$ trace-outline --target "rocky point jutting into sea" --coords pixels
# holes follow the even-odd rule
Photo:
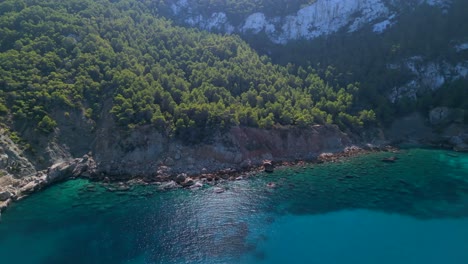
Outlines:
[[[1,149],[2,147],[1,163],[3,174],[0,178],[0,209],[5,209],[10,203],[51,184],[71,178],[86,177],[96,180],[113,181],[126,181],[130,179],[137,179],[148,182],[168,182],[167,187],[190,186],[196,183],[194,180],[202,178],[207,181],[214,181],[221,177],[225,179],[234,179],[243,172],[256,171],[267,160],[277,164],[301,161],[327,160],[327,153],[351,155],[362,152],[363,148],[369,150],[378,150],[392,142],[419,144],[452,148],[459,151],[465,151],[468,138],[465,126],[458,124],[453,110],[445,108],[435,108],[427,119],[418,114],[414,114],[396,121],[391,128],[385,131],[377,130],[358,137],[352,134],[345,134],[334,125],[318,125],[307,128],[285,128],[265,129],[238,127],[233,127],[226,133],[217,133],[209,143],[187,144],[164,136],[150,127],[139,128],[129,133],[122,133],[114,129],[99,130],[88,152],[79,158],[73,158],[69,150],[74,147],[52,141],[47,144],[51,165],[45,169],[40,168],[35,160],[28,160],[14,143],[2,132]]]

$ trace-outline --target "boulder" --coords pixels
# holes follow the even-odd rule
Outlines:
[[[184,187],[189,187],[195,184],[194,180],[190,178],[187,178],[181,185]]]
[[[78,162],[75,161],[71,162],[64,162],[56,164],[55,164],[48,169],[47,174],[47,182],[50,183],[61,181],[71,176],[73,172],[76,167],[77,163]]]
[[[0,201],[5,201],[9,199],[12,195],[9,191],[3,191],[1,192],[0,193]]]
[[[159,185],[158,189],[161,190],[169,190],[174,189],[182,187],[179,185],[174,181],[168,181],[170,182],[163,183],[160,185]]]
[[[274,166],[272,162],[268,160],[265,160],[263,163],[264,171],[270,173],[272,173],[274,170]]]
[[[203,187],[203,183],[199,181],[196,182],[196,183],[189,187],[191,190],[195,190]]]
[[[177,175],[175,179],[175,182],[180,184],[184,182],[185,182],[185,181],[187,177],[188,176],[184,173]]]

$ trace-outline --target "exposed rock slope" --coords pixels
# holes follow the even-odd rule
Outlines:
[[[289,41],[302,38],[309,39],[331,34],[341,30],[353,32],[371,24],[374,32],[380,33],[391,27],[394,23],[398,23],[398,14],[408,8],[414,8],[420,5],[430,5],[445,10],[451,6],[452,0],[419,0],[415,1],[363,0],[318,0],[301,7],[294,13],[277,16],[269,16],[262,12],[266,7],[258,7],[258,11],[242,18],[240,24],[237,17],[229,17],[224,10],[214,10],[209,14],[202,14],[197,11],[197,0],[179,0],[171,4],[172,16],[188,25],[211,31],[220,31],[230,34],[236,32],[260,34],[265,33],[273,43],[285,44]],[[272,7],[280,9],[282,7]]]

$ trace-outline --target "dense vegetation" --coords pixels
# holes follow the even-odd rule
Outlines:
[[[85,117],[97,124],[110,113],[118,126],[125,130],[148,124],[170,135],[176,135],[190,142],[196,142],[208,136],[212,131],[235,125],[270,128],[276,125],[288,125],[305,126],[313,124],[335,123],[344,128],[356,129],[375,121],[375,113],[361,108],[356,103],[357,85],[331,85],[319,78],[312,68],[273,65],[269,58],[259,55],[237,36],[222,36],[174,26],[171,22],[158,16],[153,1],[121,0],[71,0],[67,1],[49,0],[7,0],[0,3],[0,113],[3,117],[3,122],[33,126],[39,131],[49,133],[73,112],[82,112]]]
[[[360,82],[360,89],[355,96],[361,104],[367,106],[375,111],[379,120],[389,124],[396,118],[415,111],[421,111],[425,114],[434,106],[446,106],[468,110],[468,78],[461,78],[453,82],[449,79],[441,89],[435,90],[420,88],[417,93],[418,101],[405,98],[392,103],[387,99],[394,88],[403,86],[416,78],[404,65],[407,60],[416,56],[422,59],[417,63],[421,65],[433,63],[440,65],[449,64],[453,65],[468,60],[468,50],[457,52],[455,48],[457,44],[468,42],[468,25],[465,21],[468,10],[468,2],[464,0],[453,0],[449,8],[444,9],[412,1],[386,1],[386,4],[398,14],[395,19],[398,22],[382,34],[372,33],[372,24],[350,35],[346,28],[336,34],[324,36],[313,40],[299,40],[291,41],[286,45],[276,45],[264,34],[247,33],[242,36],[258,53],[268,55],[274,64],[287,65],[293,62],[296,71],[299,67],[316,69],[319,76],[332,86],[345,86],[349,83]],[[295,1],[273,0],[248,1],[238,0],[218,1],[206,0],[188,1],[189,5],[182,8],[182,15],[174,16],[172,8],[174,1],[161,0],[156,5],[164,14],[184,26],[186,15],[200,14],[207,19],[214,13],[221,12],[226,14],[230,23],[236,26],[242,25],[249,14],[262,11],[268,17],[284,17],[296,12],[302,7],[316,1],[300,0]],[[398,67],[388,68],[390,64]],[[468,113],[465,120],[468,122]]]

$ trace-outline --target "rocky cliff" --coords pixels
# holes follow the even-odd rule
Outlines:
[[[12,201],[16,200],[56,182],[76,177],[127,179],[136,177],[143,178],[153,181],[165,181],[174,180],[179,174],[190,175],[223,171],[236,172],[261,165],[264,160],[280,161],[311,160],[325,152],[339,153],[352,144],[350,137],[343,133],[335,126],[321,126],[317,125],[309,128],[282,128],[268,130],[253,128],[234,127],[224,133],[218,132],[211,142],[194,145],[187,145],[177,140],[166,137],[150,127],[143,127],[129,132],[120,132],[115,129],[110,129],[97,133],[91,153],[85,155],[81,158],[68,158],[74,154],[67,153],[60,159],[49,160],[50,166],[47,170],[41,170],[32,164],[38,161],[30,161],[24,157],[16,144],[8,138],[6,133],[2,130],[2,163],[0,179],[0,210],[4,208]]]
[[[97,141],[94,156],[98,164],[99,171],[107,175],[127,175],[136,176],[143,175],[155,177],[166,173],[168,169],[173,173],[182,173],[197,174],[203,172],[211,172],[229,168],[236,170],[246,167],[259,165],[265,159],[276,161],[286,161],[303,159],[308,160],[313,159],[323,152],[339,152],[352,143],[349,137],[343,133],[335,126],[314,126],[308,129],[290,128],[266,130],[262,129],[234,127],[227,133],[217,133],[212,142],[195,145],[185,145],[180,142],[163,137],[160,133],[154,131],[150,128],[145,128],[133,131],[130,135],[123,136],[117,132],[100,136]]]
[[[267,3],[260,5],[249,14],[239,17],[227,14],[223,8],[216,8],[207,13],[198,9],[199,1],[191,0],[177,0],[170,5],[173,17],[184,24],[210,31],[219,31],[227,33],[241,33],[266,34],[273,43],[284,44],[291,40],[304,39],[312,39],[341,31],[354,32],[365,27],[371,27],[373,32],[378,34],[388,29],[398,22],[399,13],[425,5],[446,10],[452,5],[452,0],[419,0],[411,1],[389,0],[328,0],[306,1],[291,13],[274,16],[266,14],[266,10],[273,8],[281,10],[284,6],[269,7]],[[228,3],[224,8],[228,9]]]
[[[365,134],[351,136],[344,133],[335,126],[329,125],[318,125],[307,128],[290,127],[286,128],[264,129],[241,127],[232,127],[229,131],[217,132],[210,142],[193,145],[189,145],[163,135],[150,126],[138,128],[130,132],[122,132],[114,128],[98,130],[92,142],[87,142],[92,146],[89,153],[80,158],[68,158],[79,153],[64,153],[61,159],[57,156],[49,161],[50,168],[41,171],[39,166],[35,166],[36,160],[28,160],[19,148],[2,129],[1,135],[0,200],[0,210],[4,209],[11,202],[57,182],[76,177],[87,177],[104,180],[118,180],[136,178],[159,182],[175,180],[182,175],[193,175],[208,174],[217,172],[234,173],[258,167],[266,160],[275,162],[317,159],[321,154],[342,152],[354,144],[362,144],[369,142],[387,142],[391,140],[400,143],[410,142],[453,148],[459,151],[468,151],[468,128],[461,121],[465,114],[463,110],[452,109],[440,107],[432,110],[427,119],[418,114],[397,120],[385,135],[369,135],[365,139]],[[65,152],[62,148],[58,153]],[[82,145],[83,141],[76,144]]]

